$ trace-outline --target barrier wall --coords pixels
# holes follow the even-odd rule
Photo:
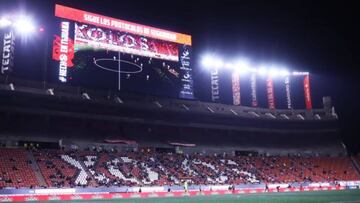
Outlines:
[[[237,194],[262,193],[266,192],[264,188],[246,188],[248,189],[232,190],[221,190],[213,191],[209,190],[203,191],[190,191],[186,193],[181,191],[173,192],[160,192],[124,193],[90,193],[68,194],[37,194],[15,195],[0,195],[0,202],[14,202],[37,201],[44,201],[59,200],[63,201],[70,200],[87,200],[110,199],[118,199],[141,198],[168,197],[196,196],[205,195],[214,195]],[[325,187],[315,187],[293,188],[280,188],[279,192],[290,192],[313,191],[324,191],[339,190],[343,190],[346,188],[342,186],[329,186]],[[268,192],[278,192],[276,188],[269,188]]]

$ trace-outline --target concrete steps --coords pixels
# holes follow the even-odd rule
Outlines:
[[[41,187],[48,187],[48,186],[42,173],[41,172],[40,168],[31,150],[28,150],[27,152],[29,160],[31,161],[31,167],[32,167],[34,172],[35,172],[36,177]]]

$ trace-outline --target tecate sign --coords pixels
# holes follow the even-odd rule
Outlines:
[[[15,36],[13,32],[11,31],[4,33],[3,42],[2,52],[1,69],[1,73],[4,74],[8,72],[12,69],[14,61],[14,54],[15,40]]]

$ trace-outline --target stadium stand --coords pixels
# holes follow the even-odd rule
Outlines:
[[[356,155],[355,158],[358,164],[360,164],[360,153]]]
[[[90,187],[107,186],[147,186],[180,185],[185,180],[194,185],[239,184],[275,183],[284,183],[289,184],[307,182],[324,182],[335,183],[339,181],[350,181],[359,180],[360,176],[353,165],[349,157],[332,157],[274,156],[236,156],[223,154],[219,155],[202,155],[198,153],[189,155],[174,153],[164,153],[151,151],[123,152],[91,151],[37,150],[27,151],[23,149],[0,149],[1,171],[0,187],[25,187],[40,186],[28,158],[29,154],[34,156],[48,187],[65,187],[86,186]]]
[[[34,171],[31,165],[32,163],[30,159],[29,160],[29,155],[27,151],[22,149],[10,149],[0,148],[0,188],[10,187],[17,188],[25,187],[29,188],[40,185],[37,179]]]
[[[60,158],[59,154],[62,152],[54,151],[49,151],[43,150],[45,151],[34,151],[33,153],[40,168],[41,172],[45,179],[48,186],[53,187],[70,187],[75,186],[75,182],[74,177],[76,173],[76,170],[74,166],[70,165]]]

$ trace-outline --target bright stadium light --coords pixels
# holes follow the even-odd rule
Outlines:
[[[248,72],[256,73],[259,71],[255,68],[250,67],[248,70],[250,71]]]
[[[208,56],[203,57],[201,62],[202,64],[205,68],[209,68],[209,67],[213,66],[214,62],[214,61],[212,57],[207,55]]]
[[[281,77],[282,76],[285,77],[289,75],[290,74],[288,70],[284,69],[281,69],[279,73]]]
[[[224,65],[223,61],[215,56],[207,55],[204,57],[203,57],[202,61],[202,65],[206,68],[220,68],[224,66]]]
[[[299,72],[296,71],[292,72],[292,75],[296,76],[300,76],[309,75],[309,72]]]
[[[239,74],[245,74],[249,73],[258,75],[264,77],[274,77],[272,78],[281,77],[286,77],[291,75],[294,76],[309,75],[309,72],[304,72],[290,71],[285,65],[274,63],[276,64],[266,63],[256,64],[250,63],[250,60],[246,58],[239,58],[234,61],[223,60],[223,59],[213,54],[207,54],[202,57],[201,63],[204,68],[209,69],[227,69],[234,73]]]
[[[235,72],[241,74],[248,73],[246,72],[250,71],[249,62],[246,60],[239,60],[236,64],[234,68]]]
[[[228,69],[232,69],[234,66],[234,64],[232,63],[227,63],[223,66]]]
[[[217,68],[221,68],[224,67],[224,63],[221,59],[218,59],[214,60],[214,62],[213,67]]]
[[[205,55],[202,59],[201,63],[202,65],[203,66],[208,69],[211,68],[224,68],[225,66],[225,64],[222,59],[216,56],[212,55]]]
[[[265,66],[261,66],[259,67],[261,68],[257,69],[257,73],[262,76],[264,76],[268,74],[268,71],[266,67]]]
[[[35,31],[35,27],[34,24],[29,16],[19,16],[13,24],[15,28],[20,34],[24,34],[24,35],[32,33]]]
[[[12,23],[10,20],[4,17],[0,18],[0,28],[4,28],[10,26]]]
[[[269,76],[274,77],[276,77],[280,75],[280,73],[279,69],[275,68],[271,68],[269,71]]]
[[[269,76],[275,77],[278,76],[279,71],[277,69],[273,68],[272,67],[269,71]]]

